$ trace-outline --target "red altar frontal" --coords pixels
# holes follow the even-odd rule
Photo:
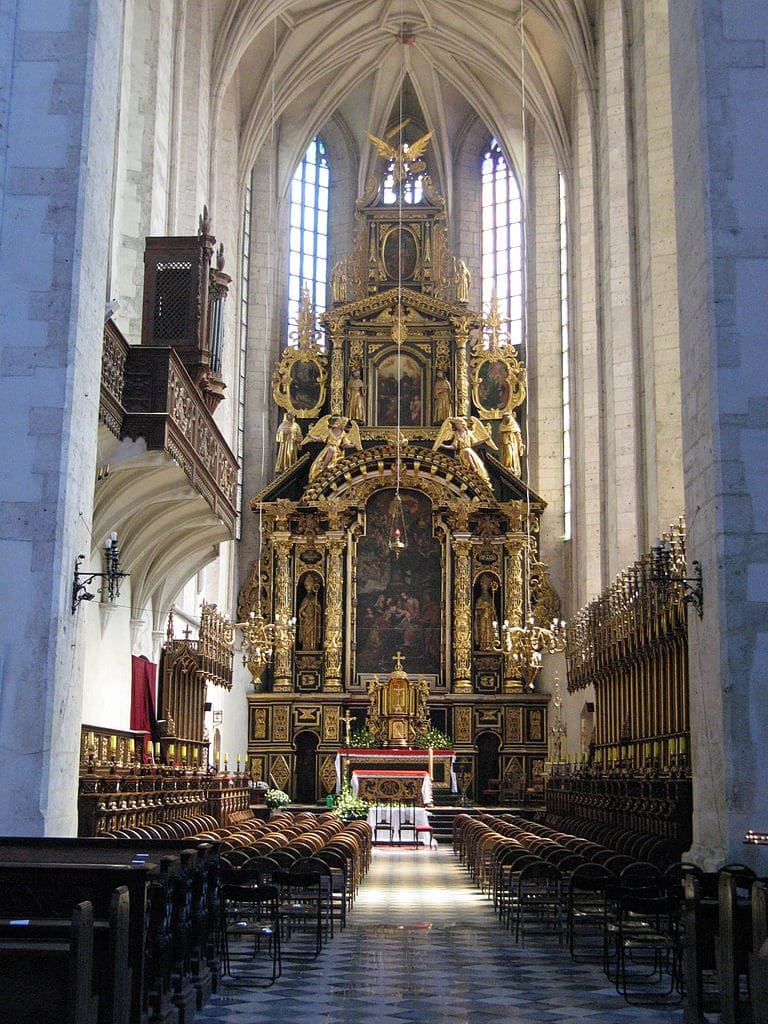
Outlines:
[[[336,760],[337,790],[341,789],[341,782],[348,773],[353,791],[362,798],[374,803],[385,801],[415,800],[418,804],[429,805],[433,802],[433,784],[453,793],[457,791],[455,775],[453,769],[455,750],[345,748],[338,751]]]

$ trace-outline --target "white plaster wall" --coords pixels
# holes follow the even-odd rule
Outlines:
[[[54,6],[42,0],[19,0],[0,6],[3,48],[14,75],[0,78],[0,100],[7,132],[2,156],[4,189],[0,211],[0,252],[6,266],[14,266],[14,288],[0,294],[0,334],[5,342],[0,359],[0,430],[7,446],[0,477],[3,499],[0,509],[0,606],[14,612],[0,617],[0,833],[17,835],[74,834],[76,827],[76,786],[81,714],[84,641],[82,619],[70,611],[72,575],[76,554],[89,548],[101,343],[105,295],[122,8],[116,1],[64,0]]]

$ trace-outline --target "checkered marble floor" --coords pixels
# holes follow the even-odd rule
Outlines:
[[[196,1019],[211,1024],[264,1024],[283,1021],[310,1024],[569,1024],[581,1021],[596,1024],[679,1024],[684,1016],[678,1004],[647,1007],[629,1006],[605,977],[599,965],[573,963],[556,941],[541,937],[521,948],[498,923],[489,900],[475,889],[466,872],[446,845],[433,850],[376,846],[372,866],[349,915],[346,929],[329,942],[314,963],[283,963],[283,975],[271,988],[249,989],[246,976],[225,981]]]

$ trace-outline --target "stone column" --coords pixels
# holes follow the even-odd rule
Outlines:
[[[471,534],[453,534],[451,542],[454,559],[453,594],[453,691],[459,693],[472,693],[471,666],[472,618],[470,564]]]
[[[324,641],[325,663],[324,691],[339,692],[342,688],[343,598],[343,575],[345,540],[343,532],[328,533],[328,552]]]
[[[271,540],[276,555],[274,602],[275,617],[277,621],[286,621],[292,616],[291,597],[291,542],[289,533],[274,531]],[[293,645],[286,634],[278,630],[275,638],[274,659],[274,675],[273,690],[278,691],[290,691],[292,687],[291,654]]]
[[[104,312],[106,293],[123,5],[116,0],[74,0],[60,4],[17,0],[2,6],[0,41],[0,89],[5,133],[0,165],[4,194],[0,217],[0,255],[14,276],[0,296],[3,348],[0,369],[0,429],[4,442],[0,550],[0,605],[5,611],[0,624],[0,835],[75,835],[86,619],[99,614],[94,604],[71,608],[73,575],[77,554],[90,554]]]

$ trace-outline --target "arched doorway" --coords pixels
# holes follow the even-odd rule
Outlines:
[[[295,802],[301,804],[313,804],[317,801],[316,780],[316,755],[319,739],[317,734],[309,731],[305,731],[298,734],[295,739],[296,764]]]
[[[476,737],[477,753],[476,799],[482,804],[497,804],[499,799],[498,794],[500,773],[499,758],[500,738],[497,734],[490,732],[483,732]]]

